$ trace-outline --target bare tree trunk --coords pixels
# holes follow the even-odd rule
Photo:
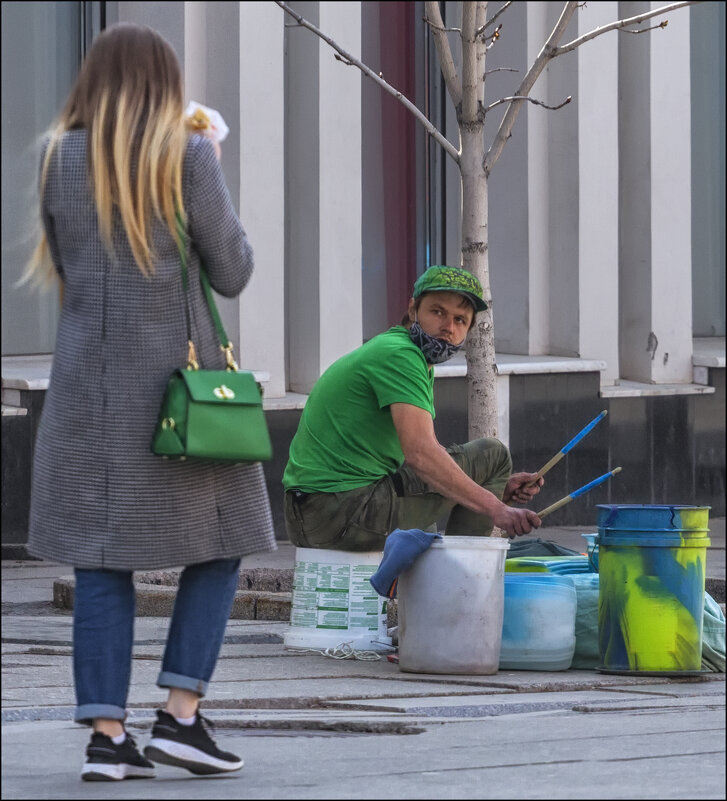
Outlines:
[[[510,136],[517,116],[526,101],[554,110],[570,102],[570,96],[559,106],[549,106],[528,96],[541,72],[553,58],[575,49],[587,41],[610,31],[636,25],[679,8],[696,4],[702,0],[674,3],[602,26],[562,46],[560,42],[571,18],[579,6],[587,5],[573,0],[564,3],[557,23],[513,96],[503,98],[484,108],[486,31],[511,3],[506,1],[488,22],[486,15],[488,3],[477,0],[466,0],[462,5],[462,78],[461,85],[447,37],[456,28],[445,29],[438,0],[425,0],[426,17],[432,32],[446,86],[457,112],[460,136],[460,151],[455,148],[410,101],[378,75],[280,0],[274,1],[300,25],[312,31],[335,50],[340,61],[361,70],[364,74],[402,102],[459,167],[462,181],[462,265],[480,280],[488,309],[477,315],[476,322],[468,337],[467,358],[469,382],[469,439],[497,435],[497,387],[492,300],[489,276],[488,235],[488,181],[490,173]],[[485,153],[484,126],[486,113],[502,103],[508,105],[490,148]],[[665,27],[667,20],[654,27]]]
[[[484,103],[485,39],[478,33],[486,21],[487,2],[464,2],[463,7],[462,36],[462,105],[459,121],[461,140],[460,168],[462,181],[462,266],[478,278],[482,286],[488,309],[478,314],[467,343],[469,431],[469,439],[497,435],[497,392],[491,291],[489,277],[488,250],[488,195],[487,176],[485,172]]]

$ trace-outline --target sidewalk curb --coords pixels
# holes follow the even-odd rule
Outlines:
[[[293,569],[253,568],[241,572],[231,614],[230,619],[290,622],[292,598]],[[136,599],[136,615],[142,617],[168,617],[172,614],[180,570],[142,572],[135,581]],[[74,605],[75,581],[74,576],[62,576],[53,582],[53,604],[56,608],[72,610]],[[720,606],[725,613],[725,578],[706,578],[705,590]],[[389,612],[387,622],[388,627],[398,625],[397,605],[395,601],[388,604]]]
[[[291,592],[274,592],[255,590],[237,590],[229,618],[240,620],[256,620],[289,622],[292,597]],[[136,615],[142,617],[170,617],[172,613],[177,587],[135,582],[136,598]],[[53,606],[63,609],[73,609],[75,592],[75,579],[71,575],[55,579],[53,586]]]

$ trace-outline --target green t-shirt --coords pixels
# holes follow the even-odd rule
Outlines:
[[[404,458],[389,407],[393,403],[407,403],[426,410],[434,417],[433,392],[434,375],[420,349],[411,341],[408,330],[402,326],[395,326],[339,359],[326,370],[316,383],[305,405],[297,431],[291,443],[288,462],[283,477],[284,488],[310,492],[340,492],[366,486],[397,470]]]

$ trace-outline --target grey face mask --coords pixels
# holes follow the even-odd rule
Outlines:
[[[428,363],[433,365],[447,361],[460,350],[463,344],[455,345],[444,340],[425,333],[422,329],[415,316],[415,320],[412,324],[409,330],[410,338],[420,349],[423,353]]]

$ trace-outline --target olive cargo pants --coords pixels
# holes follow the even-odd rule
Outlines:
[[[441,518],[449,513],[446,529],[448,535],[490,536],[494,524],[488,517],[477,514],[431,490],[408,465],[404,464],[397,472],[365,487],[337,493],[302,493],[294,490],[285,492],[285,517],[287,533],[292,543],[299,547],[352,551],[383,551],[386,536],[396,529],[429,529]],[[453,445],[446,450],[463,471],[477,483],[501,498],[512,471],[512,462],[508,449],[496,438],[483,438],[461,445]]]

